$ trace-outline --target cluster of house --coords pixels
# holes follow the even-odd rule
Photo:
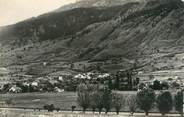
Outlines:
[[[60,77],[57,79],[50,78],[46,77],[41,77],[34,80],[32,79],[21,80],[23,81],[17,80],[1,85],[1,89],[0,87],[1,92],[5,92],[5,93],[9,92],[14,93],[19,93],[24,92],[22,93],[31,92],[40,92],[49,90],[52,91],[59,92],[63,92],[64,90],[59,88],[59,87],[56,86],[58,85],[64,80]]]
[[[52,76],[47,77],[33,78],[25,80],[19,80],[16,82],[5,84],[1,87],[1,91],[4,92],[20,93],[23,92],[48,92],[46,91],[62,92],[66,90],[67,91],[76,91],[77,86],[82,82],[97,83],[112,83],[110,84],[114,85],[114,89],[121,90],[132,90],[133,88],[135,89],[139,83],[139,79],[137,78],[135,78],[125,72],[120,72],[116,74],[102,73],[97,73],[90,72],[86,73],[81,73],[72,75],[68,75]]]
[[[107,78],[111,76],[109,73],[97,73],[87,72],[89,73],[84,73],[75,75],[74,78],[77,79],[84,79],[93,80],[91,79],[97,80],[99,78],[104,79],[102,78]]]
[[[184,87],[184,83],[182,79],[180,77],[170,78],[163,80],[159,80],[155,78],[154,77],[149,80],[147,80],[143,81],[141,77],[138,76],[136,72],[129,70],[131,71],[124,70],[126,71],[118,71],[116,74],[92,72],[85,73],[58,75],[53,75],[45,77],[33,78],[30,76],[26,78],[23,78],[27,76],[20,77],[15,81],[4,84],[0,87],[1,92],[5,93],[10,92],[14,93],[39,92],[55,92],[72,91],[76,91],[78,85],[83,82],[87,82],[92,84],[96,84],[98,83],[111,85],[112,89],[116,90],[127,91],[138,90],[141,83],[145,84],[145,86],[153,86],[156,80],[158,84],[159,84],[167,88],[167,87],[171,89],[175,89]]]

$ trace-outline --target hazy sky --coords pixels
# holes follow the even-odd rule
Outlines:
[[[77,0],[0,0],[0,26],[12,24],[17,22],[31,17],[40,15],[40,14],[48,12],[56,9],[62,6],[63,5],[75,2]]]
[[[34,16],[38,16],[39,15],[56,9],[62,6],[63,5],[75,2],[77,0],[0,0],[0,26],[12,24]]]

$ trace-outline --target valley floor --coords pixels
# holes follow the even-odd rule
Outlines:
[[[111,112],[107,114],[102,113],[102,114],[99,115],[98,113],[93,114],[92,112],[86,112],[84,115],[82,112],[78,111],[73,112],[73,113],[70,111],[54,112],[40,111],[34,111],[30,109],[22,110],[24,109],[15,109],[5,108],[1,108],[0,111],[0,117],[140,117],[145,117],[144,113],[136,113],[132,116],[130,114],[130,113],[121,112],[119,115],[117,115],[113,112]],[[161,117],[161,115],[157,113],[151,113],[150,112],[149,117]],[[181,115],[177,114],[169,114],[165,116],[174,117],[178,117]]]
[[[31,93],[13,94],[0,94],[0,109],[3,109],[3,111],[0,111],[1,112],[10,113],[15,111],[16,112],[19,114],[23,114],[31,111],[32,114],[33,112],[38,113],[39,113],[34,111],[34,109],[37,111],[41,110],[42,111],[44,112],[43,110],[43,106],[47,104],[55,104],[53,105],[57,108],[60,108],[62,112],[64,111],[71,112],[71,106],[76,106],[76,107],[75,111],[80,110],[82,110],[78,105],[76,102],[77,98],[77,93],[75,92],[64,92],[60,93]],[[117,92],[119,93],[126,96],[129,95],[136,95],[136,91],[121,91]],[[129,110],[126,105],[124,105],[121,110],[123,112],[128,112]],[[149,111],[153,113],[158,113],[159,116],[158,110],[155,108]],[[174,109],[170,112],[175,114],[177,113]],[[137,110],[137,112],[142,112],[141,110]],[[91,112],[91,110],[87,110],[90,112]],[[114,109],[110,110],[113,111],[114,111]],[[43,113],[41,111],[41,113],[42,115]],[[174,93],[174,91],[171,92]],[[116,112],[112,113],[115,114],[115,113]],[[157,91],[156,93],[158,93]],[[122,117],[124,117],[123,115]],[[9,111],[10,110],[12,111]]]

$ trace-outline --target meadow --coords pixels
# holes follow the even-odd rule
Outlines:
[[[60,112],[52,112],[42,111],[44,110],[40,111],[35,111],[27,109],[28,110],[14,109],[0,109],[0,117],[146,117],[144,115],[144,113],[136,113],[132,116],[129,114],[131,113],[121,113],[118,115],[114,114],[116,113],[111,112],[107,114],[101,113],[103,114],[99,114],[97,113],[93,114],[92,112],[88,112],[84,114],[84,113],[77,111],[76,113],[76,111],[72,113],[73,112],[65,112],[67,111],[63,112],[64,111]],[[149,117],[160,117],[162,116],[158,113],[151,113],[150,112]],[[179,117],[179,115],[177,114],[169,114],[166,116],[173,117]]]
[[[40,109],[42,110],[44,105],[49,104],[55,104],[53,105],[57,108],[59,108],[63,111],[71,111],[71,106],[76,106],[76,109],[74,109],[79,111],[82,110],[78,105],[76,99],[77,101],[77,93],[75,92],[63,92],[61,93],[30,93],[12,94],[0,94],[0,107],[3,108],[13,108],[30,109]],[[125,96],[132,95],[136,95],[136,91],[121,91],[117,92]],[[122,107],[121,111],[125,112],[129,111],[126,104]],[[150,112],[154,112],[158,113],[158,111],[155,106]],[[173,112],[172,110],[171,113],[177,113],[173,108]],[[138,109],[137,112],[142,112],[142,111]],[[156,91],[156,94],[160,93]],[[114,109],[111,109],[111,111],[114,111]],[[174,91],[172,93],[174,96]],[[89,108],[88,111],[91,111]]]
[[[0,97],[1,107],[10,107],[27,108],[44,108],[42,107],[46,104],[54,104],[56,108],[57,107],[63,110],[68,110],[70,109],[72,105],[76,105],[76,100],[77,94],[73,92],[65,92],[61,93],[31,93],[13,94],[0,94]],[[3,104],[3,102],[7,102],[10,104]]]

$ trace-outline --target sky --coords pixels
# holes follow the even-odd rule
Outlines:
[[[3,26],[13,24],[26,19],[40,15],[47,12],[52,11],[62,6],[67,4],[76,2],[76,0],[0,0],[0,26]]]
[[[62,6],[71,3],[73,3],[77,0],[0,0],[0,26],[3,26],[13,24],[26,19],[37,16],[42,14],[56,9]]]

